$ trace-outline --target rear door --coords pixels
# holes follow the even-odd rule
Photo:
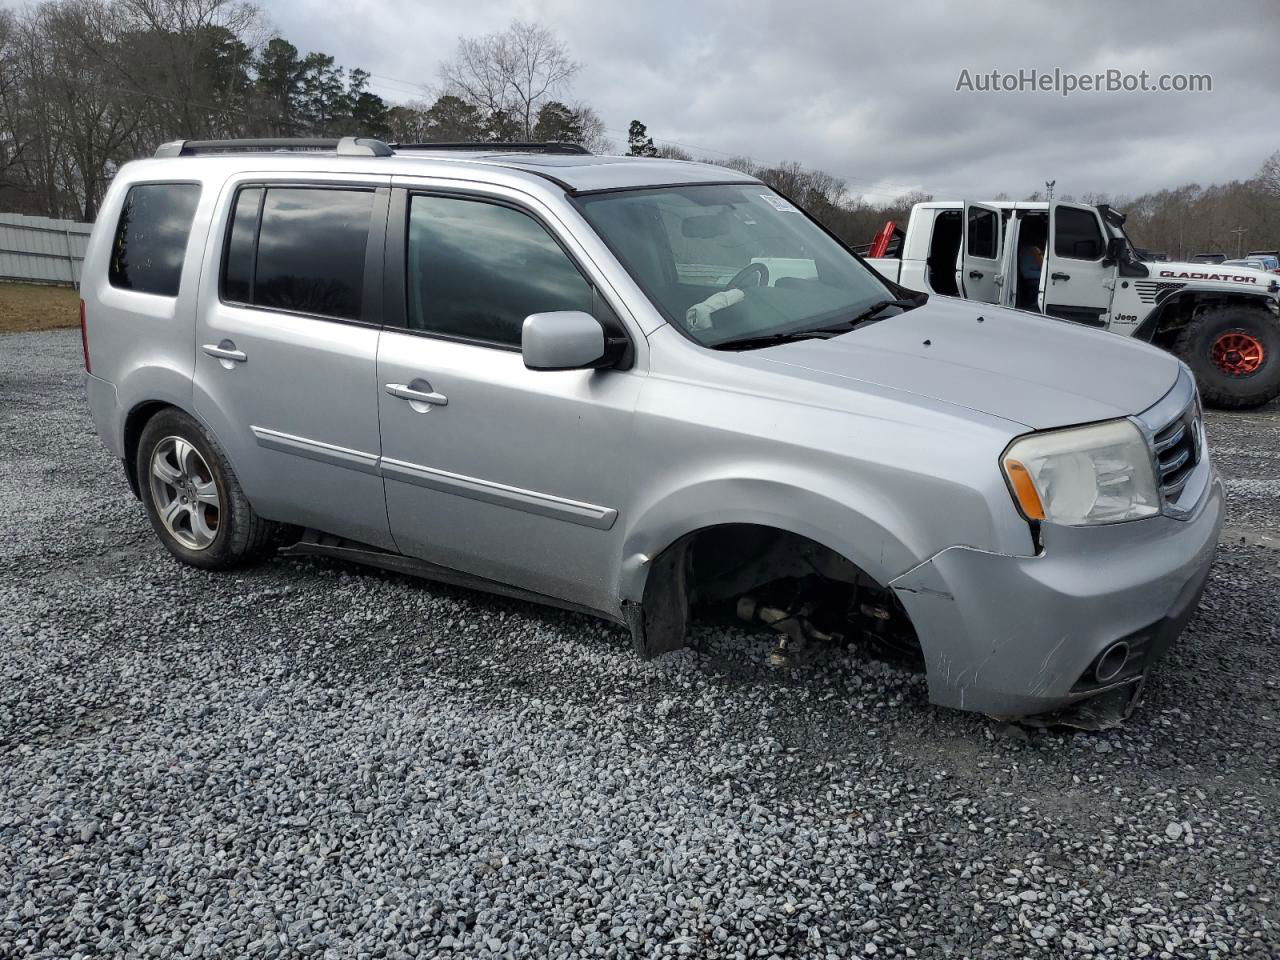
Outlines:
[[[960,266],[957,276],[957,285],[963,296],[969,299],[995,304],[1001,303],[1002,283],[1002,219],[1000,209],[982,204],[966,202]]]
[[[340,182],[313,176],[284,181],[242,178],[227,187],[209,243],[202,282],[195,348],[195,410],[228,453],[250,502],[265,517],[315,528],[378,546],[391,547],[379,463],[376,361],[381,313],[381,263],[389,189],[389,177],[344,177]]]
[[[1107,234],[1097,209],[1091,206],[1055,201],[1050,204],[1050,238],[1040,279],[1040,303],[1045,314],[1093,326],[1106,327],[1109,321],[1115,274],[1114,265],[1104,264]]]

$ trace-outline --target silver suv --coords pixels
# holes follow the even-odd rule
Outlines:
[[[99,433],[126,471],[162,543],[184,563],[227,569],[284,546],[296,553],[330,555],[589,612],[627,626],[644,657],[683,646],[691,614],[755,617],[793,640],[840,634],[919,656],[934,703],[1006,716],[1042,713],[1101,693],[1129,695],[1185,625],[1204,587],[1223,516],[1223,491],[1208,458],[1196,388],[1183,363],[1148,345],[1026,313],[911,292],[880,277],[790,201],[749,176],[701,163],[590,155],[557,146],[512,151],[396,146],[352,138],[326,142],[177,142],[119,171],[88,245],[82,288],[87,395]]]

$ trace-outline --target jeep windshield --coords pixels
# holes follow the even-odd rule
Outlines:
[[[584,215],[671,324],[704,346],[743,349],[765,346],[795,337],[828,336],[854,329],[854,323],[888,315],[888,308],[909,309],[912,304],[895,300],[899,294],[788,201],[762,184],[674,186],[590,194],[576,198]]]

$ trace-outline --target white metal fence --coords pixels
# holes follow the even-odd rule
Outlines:
[[[78,285],[85,251],[92,225],[75,221],[0,212],[0,279]]]

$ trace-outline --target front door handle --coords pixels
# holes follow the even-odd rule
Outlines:
[[[1051,274],[1051,279],[1055,281],[1061,281],[1065,282],[1070,280],[1070,276],[1064,273],[1056,272]]]
[[[242,351],[236,349],[234,342],[225,339],[217,344],[202,344],[202,350],[209,356],[223,361],[242,362],[247,361],[247,355]]]
[[[385,390],[389,395],[409,401],[413,404],[426,404],[438,406],[447,406],[448,400],[446,396],[433,390],[428,382],[416,379],[409,384],[391,383],[385,385]]]
[[[974,279],[976,280],[983,279],[985,273],[975,270],[971,270],[968,275],[969,279]]]

